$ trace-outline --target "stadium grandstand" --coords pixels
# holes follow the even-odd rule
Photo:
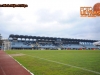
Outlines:
[[[49,50],[47,49],[54,50],[71,50],[69,49],[74,50],[72,49],[76,50],[80,50],[85,49],[89,50],[94,49],[100,49],[99,47],[93,45],[93,42],[99,41],[97,40],[93,40],[79,39],[64,38],[50,37],[45,37],[35,36],[21,35],[17,35],[11,34],[10,36],[9,34],[8,40],[6,39],[7,40],[3,40],[3,42],[0,42],[1,44],[0,43],[0,48],[5,49],[3,50],[16,49],[26,49],[30,50],[28,49],[35,50],[45,50],[43,49]]]

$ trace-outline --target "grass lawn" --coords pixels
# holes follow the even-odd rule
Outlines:
[[[36,75],[100,75],[100,50],[9,50],[7,51],[6,52],[6,53],[11,54],[24,54],[26,55],[18,56],[13,56],[15,60],[16,59],[18,61],[29,70]]]

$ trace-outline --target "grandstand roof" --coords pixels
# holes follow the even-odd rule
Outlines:
[[[10,37],[8,38],[14,38],[12,39],[16,38],[16,39],[20,38],[23,39],[21,38],[30,39],[40,39],[53,40],[61,39],[63,41],[77,41],[80,42],[78,41],[83,42],[95,42],[99,40],[92,40],[84,39],[80,39],[68,38],[63,38],[51,37],[43,37],[45,36],[42,37],[38,36],[34,36],[22,35],[16,35],[12,34],[8,36]]]

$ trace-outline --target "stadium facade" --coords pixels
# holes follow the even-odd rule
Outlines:
[[[93,42],[99,41],[97,40],[93,40],[79,39],[64,38],[51,37],[47,37],[35,36],[21,35],[16,35],[13,34],[9,35],[9,36],[8,40],[3,40],[3,41],[0,47],[2,47],[0,48],[4,50],[7,49],[5,50],[9,49],[7,50],[12,49],[25,49],[38,50],[42,50],[46,49],[49,50],[47,49],[56,50],[68,50],[72,49],[79,50],[85,49],[89,50],[94,49],[100,49],[100,47],[96,46],[93,45]]]

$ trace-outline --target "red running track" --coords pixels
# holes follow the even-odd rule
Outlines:
[[[31,73],[30,73],[20,65],[11,57],[2,50],[0,50],[0,75],[31,75]]]

